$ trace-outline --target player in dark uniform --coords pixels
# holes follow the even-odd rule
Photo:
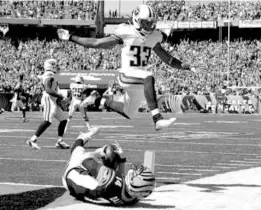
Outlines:
[[[22,112],[23,118],[23,122],[26,122],[26,100],[27,100],[25,92],[23,88],[23,75],[20,75],[19,80],[19,81],[16,85],[14,89],[14,95],[12,99],[11,100],[12,104],[11,109],[12,113],[16,108],[20,108],[20,109]]]
[[[62,179],[64,187],[69,190],[70,194],[78,200],[89,201],[96,203],[104,203],[105,201],[117,206],[121,205],[133,205],[140,201],[139,200],[148,196],[152,193],[155,187],[155,175],[147,168],[142,166],[129,169],[125,176],[124,163],[126,162],[126,158],[122,158],[123,151],[118,144],[108,144],[92,152],[87,152],[84,148],[85,143],[92,138],[93,134],[98,132],[92,131],[79,135],[76,141],[72,147],[72,154]]]

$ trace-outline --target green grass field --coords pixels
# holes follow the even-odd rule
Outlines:
[[[86,150],[92,150],[117,140],[123,148],[127,158],[128,166],[132,163],[142,162],[145,150],[155,151],[156,156],[155,167],[158,186],[173,184],[179,184],[184,182],[227,172],[261,166],[261,118],[257,115],[234,115],[190,114],[176,115],[177,120],[171,128],[157,132],[154,129],[150,115],[146,113],[139,113],[134,120],[127,120],[114,113],[99,113],[93,112],[89,114],[92,126],[99,126],[101,130],[100,134],[86,145]],[[42,149],[38,151],[32,149],[25,143],[33,134],[41,121],[42,113],[28,113],[28,122],[21,123],[21,113],[5,113],[0,116],[0,204],[0,209],[6,209],[10,205],[15,209],[35,209],[46,205],[64,193],[62,186],[61,177],[66,164],[70,156],[70,150],[60,150],[54,148],[57,136],[57,121],[37,140]],[[67,133],[63,139],[71,145],[81,130],[83,133],[86,129],[80,116],[77,112],[69,126]],[[52,188],[42,189],[42,186],[51,185]],[[171,114],[164,114],[165,117],[171,117]],[[22,184],[22,188],[16,184]]]

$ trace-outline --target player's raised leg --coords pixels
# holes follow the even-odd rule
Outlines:
[[[153,76],[151,75],[147,77],[146,77],[144,81],[144,93],[147,103],[152,115],[154,124],[155,124],[155,129],[158,130],[169,127],[172,124],[176,121],[176,118],[164,119],[159,110],[157,100],[155,88],[155,80]]]

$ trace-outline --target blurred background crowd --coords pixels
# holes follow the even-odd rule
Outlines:
[[[258,86],[260,82],[259,77],[259,70],[261,67],[261,55],[260,48],[261,42],[257,40],[247,41],[234,41],[230,43],[230,54],[231,52],[229,78],[227,76],[228,47],[226,42],[212,41],[197,41],[182,40],[177,44],[171,45],[167,43],[163,45],[173,56],[183,61],[190,63],[195,66],[202,66],[208,71],[207,74],[197,74],[187,71],[173,69],[164,63],[153,52],[149,64],[149,70],[153,71],[157,79],[156,88],[161,93],[168,91],[177,94],[184,92],[192,94],[202,94],[207,91],[220,90],[225,87],[240,86]],[[51,57],[57,58],[61,67],[62,71],[91,70],[117,70],[120,66],[120,47],[116,47],[111,50],[88,49],[70,42],[65,42],[55,39],[51,41],[41,40],[36,39],[32,40],[20,40],[17,48],[12,44],[10,37],[0,40],[0,74],[1,77],[0,90],[6,92],[12,90],[15,84],[13,79],[18,77],[21,73],[25,75],[26,81],[25,81],[28,92],[33,93],[40,91],[40,86],[37,76],[42,73],[44,60]]]
[[[96,15],[96,2],[94,1],[81,0],[73,1],[27,1],[9,1],[0,1],[0,17],[30,18],[59,19],[93,20]],[[150,0],[145,2],[156,9],[160,21],[161,20],[178,20],[182,21],[187,20],[211,20],[228,19],[228,1],[215,1],[211,2],[203,1],[199,2],[193,1],[186,1],[182,0],[176,1],[172,0],[166,1],[158,1]],[[240,19],[242,20],[247,19],[249,20],[260,19],[261,15],[261,1],[231,1],[230,4],[231,11],[230,13],[231,19]],[[108,14],[109,17],[114,18],[118,18],[127,15],[121,13],[113,8]]]

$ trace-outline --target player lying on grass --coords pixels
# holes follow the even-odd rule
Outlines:
[[[128,205],[133,205],[150,195],[153,191],[155,187],[155,176],[149,169],[140,165],[135,165],[125,174],[125,166],[126,158],[123,158],[123,152],[121,147],[117,143],[113,144],[108,144],[92,152],[87,152],[84,147],[85,143],[92,138],[95,131],[80,134],[71,149],[71,156],[62,179],[64,187],[68,190],[72,196],[79,200],[86,201],[98,204],[102,204],[110,202],[113,205],[119,206]]]
[[[152,72],[148,71],[148,66],[152,52],[154,51],[166,64],[173,68],[184,70],[189,70],[196,73],[200,71],[186,63],[179,60],[170,55],[161,45],[163,38],[161,32],[156,30],[156,22],[157,20],[156,13],[152,7],[147,5],[139,5],[134,11],[132,15],[132,24],[120,24],[116,29],[112,35],[100,39],[92,38],[80,37],[69,33],[69,30],[58,29],[58,35],[61,40],[71,41],[88,48],[95,48],[110,49],[117,45],[122,45],[121,56],[121,68],[119,71],[118,79],[120,86],[124,88],[125,92],[124,98],[124,102],[113,101],[113,98],[104,98],[101,102],[101,107],[109,108],[125,117],[129,119],[136,113],[141,103],[145,98],[151,113],[156,130],[167,128],[175,122],[176,118],[164,119],[158,107],[155,86],[155,79]]]

